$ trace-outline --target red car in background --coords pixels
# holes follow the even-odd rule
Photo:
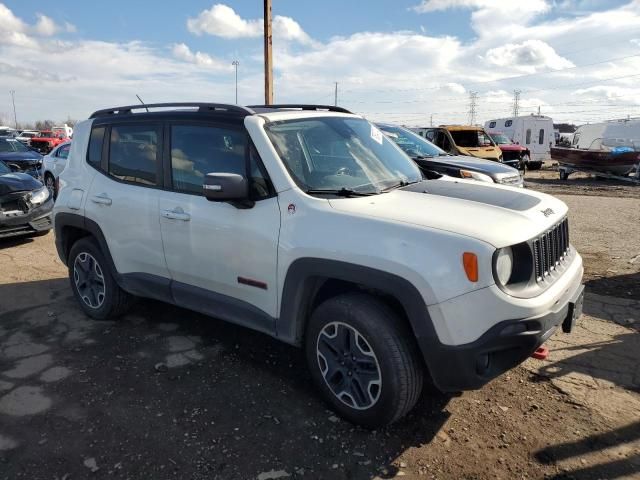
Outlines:
[[[488,134],[499,147],[502,152],[504,163],[518,161],[518,169],[523,170],[526,168],[533,170],[538,170],[542,164],[541,162],[532,163],[530,159],[530,150],[527,148],[515,143],[502,132],[489,131]]]
[[[32,138],[30,144],[31,148],[44,155],[48,154],[52,150],[59,145],[70,140],[70,133],[71,129],[65,125],[64,127],[54,127],[48,131],[41,131],[39,136]]]

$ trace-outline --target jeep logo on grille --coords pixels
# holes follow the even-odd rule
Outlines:
[[[550,208],[548,208],[544,210],[541,210],[541,214],[542,213],[546,216],[544,217],[549,217],[549,216],[554,214],[555,212]]]

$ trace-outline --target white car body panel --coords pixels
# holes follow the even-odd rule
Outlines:
[[[227,203],[209,201],[202,196],[172,192],[160,192],[159,217],[166,260],[172,279],[248,302],[273,317],[277,317],[277,251],[280,217],[280,211],[276,197],[259,201],[252,209],[239,209]],[[189,220],[169,219],[162,216],[162,211],[183,211]],[[264,282],[268,288],[264,289],[239,283],[238,277]]]

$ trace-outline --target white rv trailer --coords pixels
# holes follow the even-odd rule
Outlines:
[[[623,146],[632,148],[638,152],[640,149],[640,119],[636,118],[629,119],[611,120],[605,122],[581,125],[576,130],[573,135],[571,142],[572,147],[581,149],[600,150],[609,150],[613,148]]]
[[[547,116],[532,114],[528,116],[508,117],[490,120],[485,123],[484,128],[489,132],[502,132],[514,142],[527,147],[531,153],[530,162],[535,163],[550,160],[550,149],[555,143],[554,127],[552,118]]]

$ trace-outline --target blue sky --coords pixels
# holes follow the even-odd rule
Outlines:
[[[321,2],[273,0],[275,90],[277,102],[333,102],[333,82],[339,82],[339,103],[373,119],[423,125],[433,114],[436,122],[468,122],[468,94],[478,92],[478,121],[510,115],[513,89],[521,89],[522,114],[540,110],[560,121],[585,122],[640,114],[640,88],[640,0],[625,0],[424,0],[356,2],[327,0]],[[232,59],[240,60],[239,95],[241,104],[262,101],[261,0],[162,2],[144,0],[99,2],[67,0],[46,3],[27,0],[0,2],[0,91],[15,90],[21,120],[84,118],[94,109],[134,101],[137,92],[147,101],[190,100],[232,102],[234,95]],[[11,106],[0,96],[0,118],[11,118]]]

